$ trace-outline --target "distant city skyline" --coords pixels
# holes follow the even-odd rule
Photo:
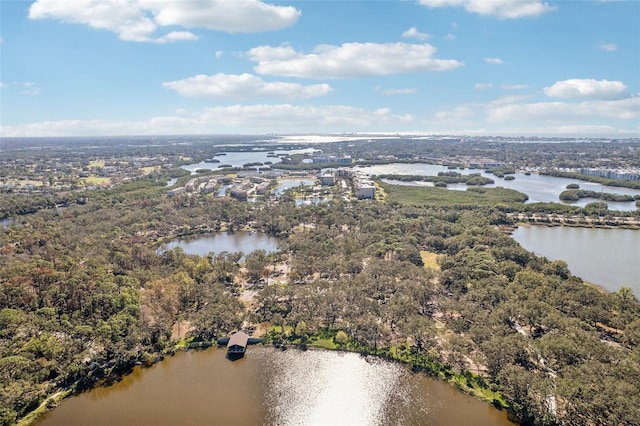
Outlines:
[[[0,137],[201,134],[291,134],[372,133],[633,138],[640,138],[640,2],[631,0],[541,1],[537,0],[297,1],[219,0],[131,0],[126,2],[101,0],[0,1]]]

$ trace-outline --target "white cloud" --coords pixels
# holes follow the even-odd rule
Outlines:
[[[502,89],[507,90],[520,90],[527,89],[528,87],[528,85],[524,84],[505,84],[501,86]]]
[[[1,82],[0,83],[0,89],[4,89],[9,87],[8,84]]]
[[[316,78],[345,78],[372,75],[385,75],[431,71],[447,71],[463,66],[462,62],[451,59],[436,59],[432,57],[436,51],[434,47],[428,44],[384,43],[347,43],[340,46],[321,45],[316,47],[313,53],[307,54],[297,52],[289,46],[274,47],[266,46],[261,46],[251,49],[248,53],[250,59],[258,63],[255,67],[255,71],[260,74],[275,75],[291,77]]]
[[[431,37],[430,36],[429,34],[419,32],[416,28],[417,27],[412,27],[402,33],[402,37],[409,38],[415,38],[421,41],[423,41]]]
[[[375,89],[377,93],[378,93],[389,96],[394,95],[402,95],[413,94],[418,92],[418,88],[383,88],[379,86],[378,85]]]
[[[489,89],[493,87],[493,84],[491,83],[476,83],[473,87],[477,90],[484,90]]]
[[[502,59],[498,58],[494,58],[486,57],[482,59],[487,63],[497,65],[501,65],[505,63]]]
[[[224,52],[222,51],[216,51],[215,53],[215,57],[218,59],[220,59],[224,54]]]
[[[514,19],[539,16],[550,11],[555,10],[555,6],[548,3],[537,0],[419,0],[420,4],[433,8],[440,7],[464,7],[467,12],[474,13],[484,16],[492,16],[501,19]]]
[[[182,95],[190,97],[247,99],[252,98],[306,98],[324,96],[333,90],[329,84],[303,85],[285,82],[266,82],[259,77],[246,73],[238,75],[219,73],[214,75],[199,75],[181,80],[162,83],[163,87],[173,89]]]
[[[599,49],[603,51],[610,52],[616,51],[618,48],[616,44],[614,43],[610,43],[600,42],[595,46]]]
[[[547,102],[497,105],[490,105],[486,108],[487,118],[489,122],[541,122],[545,121],[554,123],[561,122],[571,123],[577,120],[601,120],[605,119],[622,120],[627,120],[640,118],[640,97],[617,100],[595,100],[576,103],[562,102]]]
[[[188,31],[174,31],[153,40],[157,43],[162,44],[170,42],[183,41],[194,41],[199,39],[199,37]]]
[[[249,133],[258,132],[270,132],[291,133],[295,132],[324,133],[351,131],[384,131],[414,122],[414,117],[409,114],[396,115],[387,108],[370,110],[344,105],[314,106],[299,106],[287,104],[260,104],[258,105],[237,105],[206,108],[197,113],[188,114],[181,110],[180,116],[170,116],[156,117],[143,121],[69,120],[40,122],[22,125],[0,127],[0,134],[6,137],[47,136],[78,136],[164,134],[195,134],[229,132]]]
[[[294,25],[301,15],[300,11],[290,6],[277,6],[256,0],[238,0],[234,1],[224,0],[210,0],[205,2],[200,0],[182,0],[178,1],[156,0],[137,0],[142,8],[149,10],[153,13],[157,24],[163,26],[183,26],[189,28],[197,27],[234,33],[255,33],[280,29]]]
[[[572,99],[580,98],[601,99],[611,99],[623,96],[627,86],[620,81],[599,80],[591,79],[567,79],[569,80],[559,81],[550,86],[543,89],[545,94],[550,97]]]
[[[205,2],[198,0],[169,1],[165,0],[139,0],[117,1],[91,0],[37,0],[29,8],[29,19],[50,19],[87,25],[93,28],[111,31],[117,34],[121,40],[130,41],[163,43],[199,39],[193,33],[186,31],[174,31],[164,35],[157,36],[158,27],[168,27],[205,28],[218,31],[251,33],[281,29],[295,24],[301,14],[298,10],[292,7],[270,5],[257,0],[228,1],[224,0],[210,0]]]

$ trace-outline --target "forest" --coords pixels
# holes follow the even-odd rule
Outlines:
[[[166,177],[154,174],[116,188],[92,192],[87,202],[18,216],[0,232],[0,425],[14,424],[59,392],[75,392],[126,373],[136,363],[148,364],[181,349],[206,345],[246,323],[268,330],[268,342],[304,346],[323,341],[329,346],[399,359],[504,408],[523,424],[638,424],[640,417],[640,303],[628,288],[609,294],[570,275],[566,263],[533,256],[497,227],[514,223],[495,202],[522,203],[517,194],[468,190],[467,196],[491,197],[474,203],[429,202],[442,188],[413,188],[383,184],[386,201],[334,202],[299,207],[291,201],[253,204],[201,195],[168,199],[165,192]],[[186,255],[182,249],[158,250],[162,243],[175,236],[242,229],[264,232],[281,239],[279,252],[269,253],[221,253],[202,256]],[[259,285],[282,263],[290,266],[288,281],[275,285]],[[243,304],[238,296],[241,285],[254,285],[258,293],[252,305]]]

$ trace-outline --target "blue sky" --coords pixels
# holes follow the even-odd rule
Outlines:
[[[215,0],[0,0],[0,131],[2,136],[128,135],[135,134],[302,133],[378,132],[474,135],[604,137],[640,137],[640,1],[587,0],[565,1],[514,0],[299,1]]]

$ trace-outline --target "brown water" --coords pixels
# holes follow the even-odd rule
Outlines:
[[[233,362],[226,360],[224,350],[213,349],[180,353],[147,369],[137,368],[117,384],[106,388],[98,388],[66,400],[37,423],[42,426],[65,425],[351,425],[512,425],[505,413],[458,391],[448,384],[431,379],[421,374],[411,374],[405,367],[373,358],[365,358],[356,354],[325,351],[278,351],[268,347],[250,346],[244,359]]]

